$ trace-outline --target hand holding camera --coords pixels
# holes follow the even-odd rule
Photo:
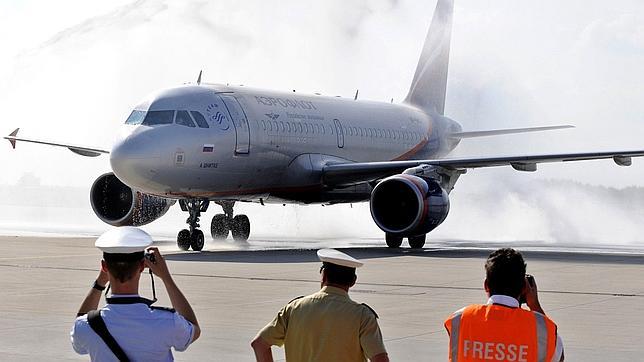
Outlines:
[[[544,314],[543,310],[540,305],[538,297],[538,290],[536,282],[534,276],[530,275],[531,274],[526,274],[524,292],[522,298],[527,305],[531,311],[535,311]]]
[[[165,261],[159,251],[157,247],[151,247],[146,250],[145,257],[144,261],[146,266],[151,270],[153,274],[164,280],[171,277]]]

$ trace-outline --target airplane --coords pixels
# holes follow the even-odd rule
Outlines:
[[[438,0],[409,92],[402,103],[368,101],[348,98],[331,97],[217,84],[201,83],[201,71],[196,83],[160,90],[136,105],[123,126],[123,135],[109,150],[18,137],[18,129],[5,137],[15,149],[17,142],[28,142],[68,148],[79,155],[93,157],[108,154],[112,171],[98,177],[91,187],[90,200],[94,212],[102,221],[113,226],[144,225],[162,217],[177,200],[182,210],[188,213],[187,228],[178,232],[177,243],[179,249],[201,251],[204,246],[204,234],[200,229],[200,218],[212,201],[224,210],[212,218],[210,228],[213,239],[226,239],[230,232],[235,241],[246,241],[250,234],[250,221],[246,215],[234,215],[235,202],[254,202],[262,204],[329,204],[369,202],[372,219],[385,234],[386,245],[398,249],[406,237],[411,248],[422,248],[428,234],[445,220],[449,212],[449,194],[460,176],[472,168],[510,166],[518,171],[535,172],[538,163],[610,159],[620,166],[631,166],[632,157],[644,156],[644,150],[609,152],[590,152],[494,157],[448,158],[462,139],[571,128],[567,125],[507,129],[464,131],[459,123],[444,115],[454,0]]]

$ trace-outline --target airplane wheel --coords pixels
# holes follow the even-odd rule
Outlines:
[[[240,241],[247,241],[249,237],[250,231],[250,223],[249,218],[245,215],[236,215],[233,219],[231,230],[232,235],[234,240],[239,242]]]
[[[401,246],[403,239],[403,237],[402,237],[387,233],[386,236],[386,242],[388,247],[393,248],[398,248]]]
[[[194,232],[191,236],[191,246],[194,251],[200,251],[203,249],[204,245],[204,233],[200,230],[194,230]]]
[[[421,235],[417,236],[409,237],[408,240],[409,244],[412,249],[418,249],[422,248],[425,244],[426,239],[426,235]]]
[[[180,249],[185,251],[189,250],[191,243],[191,239],[189,230],[185,229],[183,229],[178,233],[177,240],[177,244]]]
[[[223,214],[217,214],[212,218],[211,225],[211,234],[214,239],[220,239],[222,240],[227,238],[229,233],[229,225],[227,217]]]

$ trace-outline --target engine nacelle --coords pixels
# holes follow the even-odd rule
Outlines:
[[[112,173],[107,173],[97,178],[93,184],[90,193],[90,203],[96,215],[104,222],[113,226],[138,226],[147,224],[163,216],[176,201],[142,193],[131,188],[123,183]]]
[[[372,217],[379,228],[385,232],[406,237],[411,236],[423,235],[433,230],[445,220],[449,211],[449,198],[447,192],[441,187],[437,181],[410,175],[402,174],[389,177],[377,184],[371,194],[370,207]]]

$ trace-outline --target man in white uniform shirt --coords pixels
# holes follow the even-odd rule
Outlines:
[[[104,233],[96,242],[96,246],[104,252],[99,275],[79,309],[76,320],[70,334],[73,348],[78,354],[89,354],[92,361],[173,361],[172,348],[178,351],[183,351],[200,336],[200,329],[195,315],[189,303],[172,279],[165,261],[157,248],[151,247],[152,239],[146,232],[134,227],[120,227]],[[174,309],[150,306],[153,302],[139,296],[139,282],[142,272],[147,267],[162,280]],[[101,295],[109,280],[112,295],[104,307],[97,311]],[[150,256],[144,257],[146,248]]]

